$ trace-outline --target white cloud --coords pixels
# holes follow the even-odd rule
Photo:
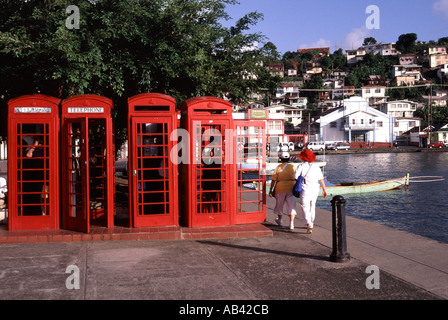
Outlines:
[[[362,46],[364,39],[370,36],[370,30],[364,26],[359,28],[354,29],[346,35],[344,40],[341,46],[344,50],[351,49],[357,49],[361,46]]]
[[[300,49],[311,48],[326,47],[330,47],[330,51],[333,52],[336,47],[344,49],[342,50],[356,49],[362,46],[364,39],[370,36],[370,30],[364,26],[362,27],[353,29],[347,34],[345,36],[342,42],[339,41],[337,42],[332,41],[321,38],[317,41],[310,44],[303,44],[299,46]]]
[[[331,47],[331,42],[332,41],[321,38],[319,40],[310,44],[304,44],[300,45],[299,49],[313,48],[330,47]]]
[[[433,4],[433,12],[439,14],[440,14],[448,18],[448,0],[440,0],[434,3]]]

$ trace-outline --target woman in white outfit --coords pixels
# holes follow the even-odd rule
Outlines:
[[[300,195],[302,215],[304,221],[307,227],[307,233],[312,233],[314,224],[316,204],[317,198],[319,194],[320,186],[323,188],[322,196],[326,199],[327,195],[323,174],[319,166],[313,163],[317,156],[309,149],[304,149],[298,156],[304,163],[297,168],[296,173],[296,179],[301,173],[304,177],[303,190]]]

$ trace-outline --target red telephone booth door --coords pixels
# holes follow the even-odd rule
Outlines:
[[[237,149],[236,153],[237,157],[238,174],[237,205],[238,205],[235,222],[237,224],[255,223],[264,222],[266,218],[266,147],[265,121],[235,121],[237,141],[236,143]]]
[[[181,169],[182,186],[186,189],[181,193],[185,204],[184,213],[185,222],[188,227],[220,226],[233,225],[236,212],[236,189],[237,169],[234,149],[235,145],[234,124],[232,116],[232,104],[225,100],[213,97],[196,97],[183,102],[181,106],[181,120],[182,128],[188,132],[189,140],[187,154],[187,163],[183,162]]]
[[[232,134],[226,136],[226,131],[234,129],[230,122],[225,120],[204,120],[193,122],[193,132],[190,151],[192,154],[192,163],[190,167],[190,176],[191,180],[187,182],[189,190],[187,194],[190,210],[188,225],[193,227],[212,226],[219,226],[232,225],[235,212],[235,183],[234,185],[235,176],[234,172],[236,169],[233,158],[228,158],[233,152],[226,147],[231,148],[233,136]]]
[[[63,185],[64,193],[64,210],[64,228],[71,230],[88,233],[90,231],[89,208],[89,203],[88,199],[90,198],[88,185],[89,179],[89,172],[87,164],[89,150],[86,146],[87,138],[87,118],[78,119],[74,119],[67,119],[63,127],[63,139],[62,158],[65,159],[63,169],[67,175]]]
[[[170,155],[172,152],[174,143],[170,138],[173,129],[173,122],[171,117],[151,117],[150,119],[143,117],[132,117],[131,122],[130,135],[132,135],[132,140],[130,152],[129,181],[131,185],[130,201],[132,202],[131,209],[131,217],[133,227],[178,225],[177,203],[178,201],[177,178],[177,170],[174,170]]]
[[[43,95],[27,95],[9,101],[8,128],[8,211],[8,230],[28,230],[59,229],[59,137],[59,99]]]

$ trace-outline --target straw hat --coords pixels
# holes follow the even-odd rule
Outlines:
[[[316,158],[316,155],[309,149],[305,149],[297,156],[302,160],[308,162],[314,162]]]

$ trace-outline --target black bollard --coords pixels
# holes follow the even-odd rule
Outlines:
[[[335,262],[342,263],[350,261],[350,255],[347,251],[346,234],[345,211],[345,205],[346,201],[341,195],[333,197],[331,201],[332,205],[332,223],[333,245],[333,251],[330,256],[330,261]]]

